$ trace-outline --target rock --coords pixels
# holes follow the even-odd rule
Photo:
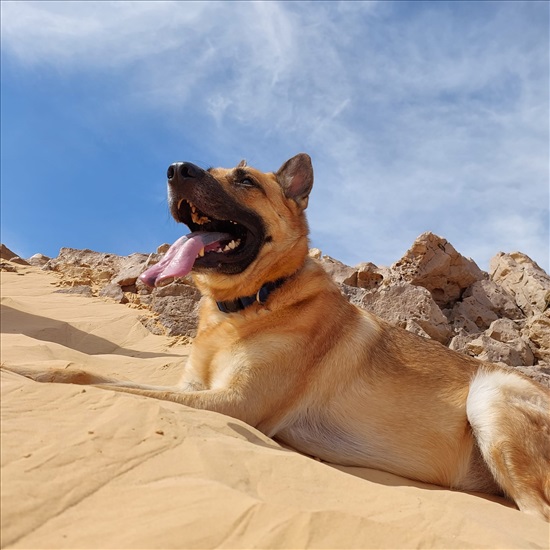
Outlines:
[[[0,260],[4,260],[21,265],[31,265],[27,261],[21,258],[4,244],[0,244]]]
[[[119,284],[112,282],[102,288],[99,292],[99,296],[109,298],[119,303],[123,304],[128,302],[128,300]]]
[[[153,318],[144,317],[143,323],[155,333],[163,332],[171,336],[195,336],[198,319],[198,303],[200,299],[200,293],[194,286],[191,278],[178,279],[173,283],[161,288],[149,289],[138,280],[139,275],[148,267],[161,259],[161,254],[146,254],[136,253],[126,257],[84,250],[62,248],[58,257],[47,262],[47,268],[62,274],[62,284],[70,287],[61,291],[73,293],[86,287],[86,294],[93,294],[112,299],[119,303],[148,308],[157,316]]]
[[[353,286],[357,286],[357,269],[348,266],[339,261],[327,256],[322,256],[320,263],[327,273],[338,283]]]
[[[421,286],[429,290],[437,304],[441,307],[450,307],[460,298],[463,291],[475,282],[487,278],[474,262],[460,255],[451,244],[444,239],[428,232],[420,235],[402,258],[391,267],[394,276],[411,284]]]
[[[145,254],[135,253],[120,262],[120,271],[117,272],[112,279],[113,283],[122,287],[126,287],[135,284],[139,276],[146,268],[150,259],[150,256]]]
[[[502,317],[510,319],[524,319],[523,313],[516,305],[511,295],[490,280],[481,280],[476,282],[463,293],[462,300],[456,303],[451,310],[444,310],[455,331],[464,330],[470,333],[486,330],[492,322]]]
[[[169,244],[165,243],[158,247],[156,251],[158,255],[163,255],[169,250],[170,246]]]
[[[491,259],[489,274],[490,278],[513,296],[519,308],[528,316],[542,313],[548,308],[550,301],[550,277],[532,260],[524,254],[517,252],[506,254],[501,252]]]
[[[500,319],[493,322],[487,331],[480,334],[468,335],[463,333],[453,338],[449,347],[452,349],[482,360],[512,366],[532,366],[534,362],[534,356],[529,345],[521,336],[520,330],[514,322],[508,319]]]
[[[429,291],[422,287],[416,287],[406,282],[402,282],[381,287],[375,291],[365,292],[360,302],[361,306],[391,323],[421,335],[429,337],[446,344],[451,336],[451,330],[447,320],[433,299]]]
[[[344,284],[338,284],[339,287],[343,295],[353,304],[359,307],[363,307],[362,300],[367,291],[363,289],[357,287]]]
[[[17,273],[18,271],[17,267],[11,263],[7,261],[0,261],[0,271]]]
[[[480,304],[491,310],[499,317],[504,317],[515,320],[524,318],[524,314],[515,302],[513,296],[493,281],[485,279],[476,282],[463,293],[463,300],[467,298],[472,298]]]
[[[185,335],[183,336],[195,337],[198,323],[198,307],[201,296],[199,291],[192,285],[176,282],[153,291],[150,309],[158,315],[156,321],[163,326],[166,334],[170,336]]]
[[[460,352],[485,360],[516,368],[550,384],[550,310],[546,307],[550,294],[550,277],[524,254],[498,254],[492,263],[491,279],[470,260],[462,256],[445,240],[427,232],[418,238],[404,257],[389,268],[363,263],[351,267],[322,254],[319,249],[310,249],[309,255],[319,261],[352,303],[369,310],[390,322],[422,336],[434,339]],[[150,310],[141,320],[153,333],[192,339],[196,334],[200,294],[189,276],[169,282],[164,286],[151,289],[138,280],[141,272],[161,259],[170,245],[161,245],[154,254],[135,254],[126,257],[64,247],[57,258],[49,259],[37,254],[30,260],[45,264],[44,269],[56,270],[61,276],[62,292],[102,296],[130,306]],[[2,263],[2,269],[19,269],[7,260]],[[13,252],[4,247],[3,255],[12,257]]]
[[[104,286],[119,271],[122,257],[112,254],[94,252],[88,249],[83,250],[68,248],[61,248],[59,255],[45,264],[44,269],[48,269],[60,273],[66,282],[77,284],[84,284]]]
[[[550,365],[550,310],[548,309],[543,313],[529,318],[525,324],[522,334],[531,341],[531,348],[535,357],[539,362],[543,362]]]
[[[374,264],[369,262],[356,265],[357,273],[356,287],[362,288],[370,290],[378,287],[383,283],[385,276],[389,275],[389,270],[386,268],[379,268]]]
[[[56,293],[72,294],[93,297],[92,287],[88,285],[76,285],[65,288],[54,291]]]
[[[195,287],[192,279],[189,275],[185,277],[176,279],[173,283],[164,286],[158,287],[153,290],[153,297],[157,298],[171,296],[193,296],[197,297],[197,302],[200,298],[200,292]]]
[[[10,261],[11,259],[12,258],[18,256],[14,252],[9,249],[4,243],[0,244],[0,259],[3,260]]]
[[[30,265],[37,267],[42,267],[46,265],[51,259],[50,257],[43,255],[44,254],[37,253],[32,256],[27,260]]]
[[[310,257],[317,260],[321,260],[322,256],[322,252],[320,249],[316,248],[313,248],[309,249],[309,257]]]

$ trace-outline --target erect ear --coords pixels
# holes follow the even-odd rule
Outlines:
[[[243,168],[247,167],[247,161],[243,159],[244,160],[241,160],[239,164],[238,163],[237,168]]]
[[[284,163],[276,173],[277,180],[281,186],[286,197],[293,199],[302,209],[307,208],[309,194],[312,188],[314,179],[311,158],[306,153],[300,153]]]

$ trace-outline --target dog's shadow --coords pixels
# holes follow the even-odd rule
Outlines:
[[[397,475],[382,471],[368,468],[345,466],[329,463],[325,464],[340,471],[371,482],[391,487],[411,487],[428,490],[437,491],[452,491],[452,489],[440,486],[409,479]],[[502,496],[476,492],[464,492],[497,503],[498,503],[510,508],[517,509],[514,503]]]
[[[451,489],[444,487],[405,478],[391,473],[364,467],[345,466],[319,461],[320,464],[337,470],[341,472],[369,482],[390,487],[412,487],[425,490],[434,491],[451,491]],[[249,428],[233,422],[228,422],[229,427],[241,436],[247,439],[250,443],[275,450],[284,451],[291,453],[298,453],[312,460],[319,460],[304,454],[282,443],[258,434],[254,428]],[[513,502],[503,497],[496,495],[474,492],[467,493],[502,505],[513,509],[517,509]]]
[[[67,322],[33,314],[10,307],[6,305],[1,305],[0,315],[1,319],[1,332],[5,334],[22,334],[31,338],[58,344],[88,355],[95,355],[112,354],[139,358],[170,357],[181,357],[177,354],[155,353],[139,351],[121,347],[117,344],[105,338],[88,333],[77,328]]]

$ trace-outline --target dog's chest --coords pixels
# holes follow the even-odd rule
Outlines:
[[[235,363],[230,350],[203,346],[199,347],[195,346],[186,367],[186,376],[187,380],[206,389],[219,389],[231,387],[233,378],[235,373]]]

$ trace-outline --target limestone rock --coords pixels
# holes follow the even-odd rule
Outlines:
[[[12,262],[21,265],[31,265],[27,261],[21,258],[4,244],[0,244],[0,259]]]
[[[150,256],[145,254],[135,253],[125,258],[120,264],[120,269],[114,276],[112,280],[113,283],[122,287],[126,287],[135,284],[140,274],[146,269],[148,260],[149,260]]]
[[[17,273],[18,271],[17,267],[13,264],[7,261],[0,261],[0,271]]]
[[[32,256],[27,260],[30,265],[37,267],[42,267],[46,265],[51,259],[50,257],[43,255],[44,254],[37,253]]]
[[[546,307],[550,294],[550,277],[524,254],[498,254],[492,263],[491,277],[479,270],[475,263],[461,256],[446,240],[426,232],[418,238],[405,256],[390,268],[379,267],[369,262],[350,267],[311,248],[309,253],[330,273],[350,302],[371,311],[390,322],[422,336],[432,338],[456,350],[474,357],[518,369],[550,386],[550,310]],[[49,259],[35,255],[33,261],[47,261],[44,268],[59,272],[62,292],[107,297],[121,303],[148,311],[142,318],[143,324],[154,333],[191,338],[196,335],[200,294],[189,275],[152,290],[137,279],[141,272],[161,259],[170,245],[161,245],[154,254],[131,254],[126,257],[64,247],[57,258]],[[13,252],[3,246],[2,256],[16,257]],[[20,269],[6,259],[2,264],[10,268]]]
[[[520,329],[514,321],[507,319],[498,319],[492,323],[488,330],[482,333],[468,335],[464,333],[454,337],[449,346],[452,349],[482,360],[512,366],[532,366],[534,362],[534,355],[529,345],[521,336]]]
[[[121,261],[121,257],[113,254],[101,253],[95,252],[88,249],[83,249],[61,248],[59,255],[45,264],[44,269],[48,269],[61,274],[65,283],[71,285],[80,284],[84,284],[101,287],[108,283],[120,268]]]
[[[454,305],[451,311],[445,311],[455,331],[462,329],[471,333],[486,330],[491,323],[502,317],[510,319],[520,319],[524,318],[523,312],[516,305],[511,295],[492,281],[488,280],[477,281],[464,292],[461,300]]]
[[[109,298],[119,303],[123,304],[128,302],[128,300],[119,284],[112,282],[103,287],[99,292],[99,296]]]
[[[165,333],[171,336],[195,336],[198,319],[198,303],[201,295],[194,286],[191,278],[178,279],[173,283],[164,287],[151,289],[142,284],[138,279],[139,275],[148,267],[161,260],[162,254],[146,254],[136,253],[126,257],[92,251],[62,248],[58,257],[48,261],[45,268],[58,272],[61,276],[62,292],[77,293],[81,289],[86,289],[85,294],[96,295],[112,299],[121,304],[129,304],[136,307],[149,307],[155,318],[144,316],[144,324],[156,333]]]
[[[500,253],[491,259],[489,275],[491,279],[513,296],[519,308],[528,316],[542,313],[548,308],[550,301],[550,277],[532,260],[524,254],[517,252],[508,254]]]
[[[369,290],[379,287],[383,282],[386,277],[387,279],[390,271],[386,268],[379,268],[374,264],[369,262],[356,265],[357,273],[357,278],[356,287],[363,288]]]
[[[528,339],[531,344],[531,348],[536,359],[540,362],[550,365],[550,309],[547,309],[545,312],[534,316],[528,319],[523,330],[524,337]]]
[[[55,291],[57,293],[71,294],[83,296],[92,297],[93,293],[91,286],[84,284],[76,285],[60,289]]]
[[[308,253],[310,257],[317,260],[321,260],[322,256],[322,252],[320,249],[316,248],[310,248]]]
[[[361,306],[391,323],[421,335],[430,337],[446,345],[451,335],[451,330],[447,320],[433,299],[429,291],[422,287],[414,286],[406,282],[402,282],[381,287],[375,291],[365,292],[360,302]]]
[[[505,317],[513,320],[518,319],[522,319],[524,316],[522,311],[515,303],[513,296],[493,281],[484,279],[476,282],[465,291],[463,295],[463,299],[472,298],[478,303],[495,312],[498,317]]]
[[[330,276],[338,283],[344,284],[352,286],[357,286],[357,270],[344,264],[343,263],[328,256],[322,256],[320,263]]]
[[[422,286],[430,291],[436,303],[441,307],[450,307],[459,299],[463,291],[475,282],[486,278],[475,262],[462,256],[446,240],[428,232],[419,236],[403,257],[392,266],[392,272],[399,278],[413,285]]]
[[[182,335],[191,337],[195,337],[198,323],[198,307],[201,296],[199,291],[194,286],[176,281],[169,285],[154,290],[152,294],[151,310],[158,315],[157,320],[164,328],[166,334],[170,336]]]

